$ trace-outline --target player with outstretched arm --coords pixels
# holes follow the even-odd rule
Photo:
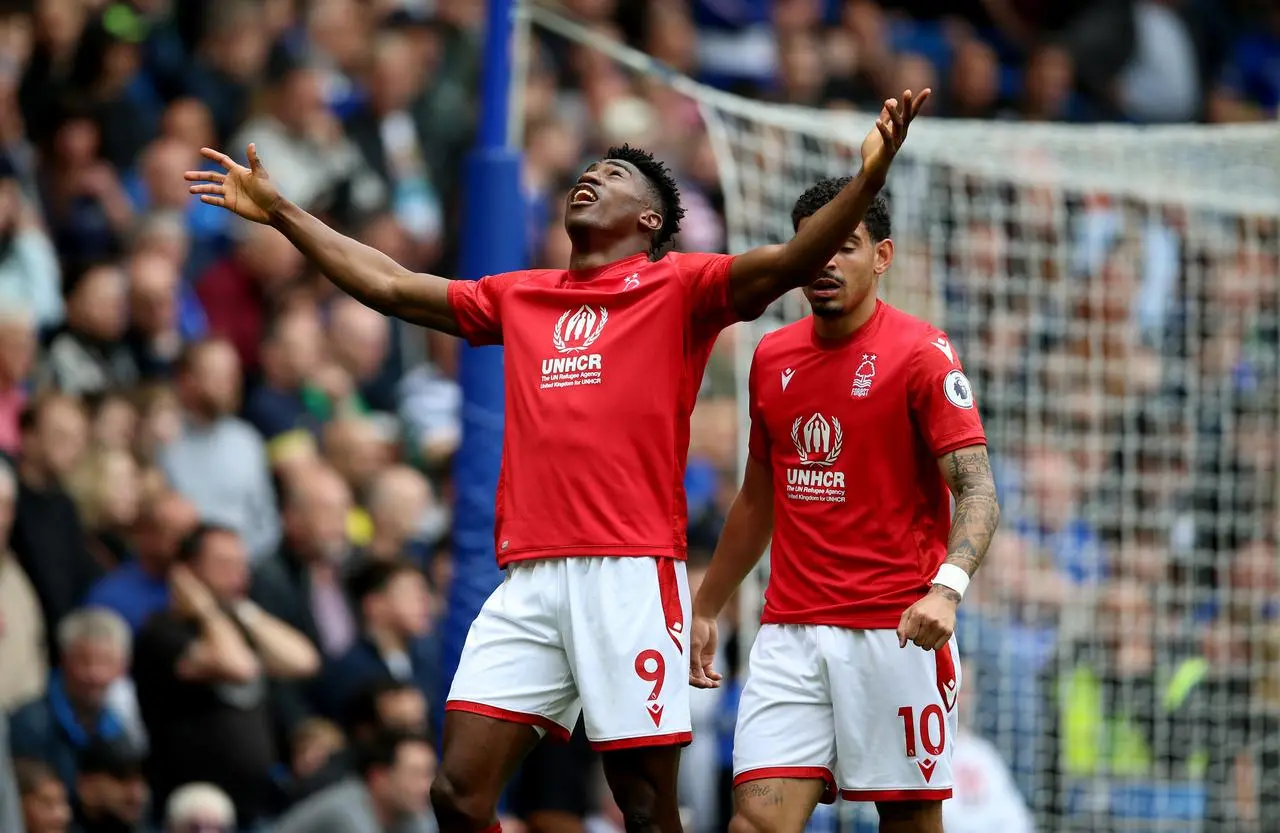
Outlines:
[[[951,756],[961,678],[953,634],[957,607],[998,526],[999,508],[974,395],[951,341],[939,330],[878,300],[878,283],[894,259],[888,206],[877,196],[855,230],[805,290],[813,315],[764,336],[751,367],[749,462],[713,559],[693,605],[691,684],[713,688],[721,680],[714,668],[717,615],[772,541],[770,583],[739,709],[733,752],[736,812],[730,833],[801,833],[817,802],[843,798],[877,803],[882,833],[942,833],[941,801],[952,794]],[[849,181],[827,178],[804,192],[793,209],[793,224],[802,234]]]
[[[623,145],[587,167],[567,196],[565,227],[573,245],[569,270],[529,270],[464,281],[413,273],[371,248],[337,233],[278,193],[253,145],[247,147],[248,168],[215,150],[202,151],[227,171],[186,174],[201,200],[278,229],[337,286],[376,310],[483,345],[505,344],[505,429],[502,473],[497,495],[495,546],[506,580],[488,599],[468,634],[446,706],[442,759],[431,797],[442,833],[497,833],[496,806],[506,781],[544,732],[566,738],[581,712],[591,744],[601,750],[606,777],[630,833],[681,830],[676,792],[680,748],[692,738],[686,677],[690,600],[685,576],[686,504],[682,486],[692,408],[714,340],[726,325],[755,316],[782,293],[812,281],[863,218],[928,91],[889,100],[862,147],[863,170],[789,242],[734,255],[666,253],[683,215],[675,183],[665,166],[646,152]]]

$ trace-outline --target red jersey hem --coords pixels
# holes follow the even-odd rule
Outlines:
[[[861,614],[857,616],[815,616],[807,614],[788,614],[766,611],[761,618],[761,624],[827,626],[845,628],[855,630],[895,630],[900,623],[902,614],[908,608],[904,607],[900,610]],[[919,598],[923,598],[925,594],[921,593]]]
[[[498,559],[498,566],[504,568],[513,563],[532,560],[583,557],[611,557],[668,558],[683,561],[687,559],[687,549],[674,547],[660,547],[637,545],[593,544],[588,545],[558,546],[503,553]]]

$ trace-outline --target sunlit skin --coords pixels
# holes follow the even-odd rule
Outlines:
[[[814,329],[820,337],[834,339],[849,335],[868,321],[875,310],[880,278],[891,266],[894,255],[894,244],[890,238],[874,242],[865,224],[860,225],[828,263],[822,273],[803,290],[814,316]],[[803,228],[813,217],[807,217],[799,221],[798,228]]]

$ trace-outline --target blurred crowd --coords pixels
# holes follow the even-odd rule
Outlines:
[[[438,635],[453,574],[450,465],[460,434],[455,342],[393,323],[333,290],[280,235],[191,200],[181,175],[212,145],[239,157],[250,140],[290,198],[414,269],[454,274],[463,188],[458,173],[472,134],[484,3],[462,0],[2,0],[0,21],[0,719],[0,833],[427,832],[441,681]],[[1274,220],[1224,223],[1212,236],[1172,207],[1072,203],[1075,238],[1056,240],[1028,194],[1021,226],[948,215],[944,317],[979,383],[1011,519],[968,603],[962,636],[974,659],[956,830],[993,830],[1038,813],[1042,829],[1108,830],[1119,798],[1097,795],[1098,784],[1133,775],[1132,818],[1222,814],[1221,830],[1270,831],[1280,782],[1280,679],[1280,643],[1269,628],[1280,606],[1276,545],[1277,229]],[[831,108],[865,107],[904,88],[934,87],[933,116],[1064,121],[1230,121],[1274,118],[1280,97],[1280,15],[1267,4],[1174,0],[900,2],[860,0],[564,0],[564,11],[711,84],[760,99]],[[538,36],[525,80],[524,187],[530,264],[564,267],[563,190],[584,160],[616,141],[649,146],[677,169],[688,210],[681,248],[719,251],[725,244],[724,202],[696,107],[585,48]],[[734,487],[737,436],[732,340],[721,339],[695,418],[689,471],[691,582],[699,579]],[[622,830],[580,736],[569,747],[539,747],[503,809],[506,831]],[[735,685],[695,699],[697,739],[686,755],[682,788],[691,831],[720,831],[727,817]],[[1065,268],[1114,289],[1035,300],[1024,287],[1057,275],[1048,252],[1079,252]],[[1065,747],[1088,732],[1131,736],[1124,757]],[[740,678],[735,615],[728,616],[724,665]]]

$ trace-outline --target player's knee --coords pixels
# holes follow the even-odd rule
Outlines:
[[[467,788],[464,782],[457,781],[442,771],[433,781],[430,792],[430,799],[442,833],[463,833],[467,831],[480,831],[489,827],[496,811],[496,800]]]
[[[615,799],[622,816],[626,833],[653,833],[660,828],[657,791],[640,779],[634,779],[628,783],[624,789],[615,791]]]

